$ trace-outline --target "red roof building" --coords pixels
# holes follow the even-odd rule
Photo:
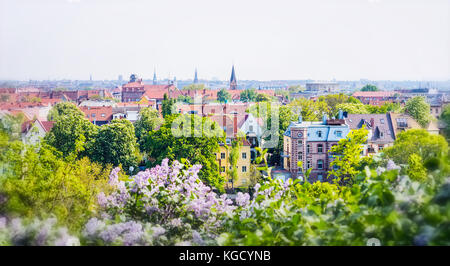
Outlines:
[[[83,107],[85,106],[79,108],[84,112],[86,116],[85,117],[90,120],[90,121],[96,125],[101,125],[109,123],[112,120],[113,116],[113,110],[112,106],[91,107]]]

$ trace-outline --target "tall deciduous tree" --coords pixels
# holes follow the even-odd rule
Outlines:
[[[447,104],[444,108],[440,117],[440,120],[445,124],[444,133],[445,134],[447,139],[450,139],[450,104]]]
[[[84,117],[84,113],[73,104],[69,103],[59,103],[53,107],[49,114],[49,118],[53,119],[55,123],[50,132],[48,132],[44,139],[51,145],[61,151],[65,157],[66,156],[73,152],[79,153],[81,155],[89,155],[91,149],[91,145],[98,132],[98,127]],[[79,146],[78,143],[84,144]],[[78,146],[79,150],[76,150]]]
[[[369,84],[365,85],[365,86],[361,88],[361,91],[377,91],[379,90],[376,86],[371,84]]]
[[[247,89],[241,92],[240,96],[240,100],[244,102],[254,102],[256,99],[257,93],[255,89],[253,88],[249,89]]]
[[[225,89],[220,89],[222,90],[218,91],[217,95],[217,99],[218,101],[223,103],[231,101],[231,94]]]
[[[338,105],[347,103],[354,104],[361,103],[359,100],[351,96],[346,95],[342,93],[338,94],[331,94],[323,96],[321,96],[317,99],[320,101],[324,101],[327,105],[329,109],[328,114],[330,117],[335,116],[338,114],[339,109]]]
[[[410,99],[406,102],[405,107],[407,113],[411,115],[422,127],[426,127],[428,125],[432,118],[430,112],[430,106],[426,101],[424,97],[418,96]]]
[[[334,157],[334,160],[330,163],[331,170],[329,174],[330,177],[336,177],[338,181],[345,183],[348,182],[352,182],[354,177],[360,172],[358,169],[362,160],[361,153],[363,149],[363,145],[366,143],[368,136],[368,131],[364,128],[360,128],[362,129],[353,130],[348,134],[346,138],[339,140],[338,144],[333,146],[330,150]]]
[[[448,150],[448,144],[445,139],[445,138],[439,135],[430,134],[430,133],[423,129],[410,129],[399,134],[394,142],[394,145],[385,149],[384,148],[384,153],[387,158],[391,159],[397,163],[402,164],[408,164],[408,159],[412,154],[416,154],[421,157],[424,161],[447,154]]]
[[[320,120],[323,116],[323,114],[325,114],[329,112],[329,108],[326,102],[322,101],[315,101],[304,98],[300,98],[293,101],[289,104],[289,106],[294,112],[295,113],[301,112],[302,117],[304,121],[316,121]]]
[[[55,105],[52,108],[49,112],[47,117],[48,121],[57,121],[61,116],[66,115],[70,115],[68,114],[74,115],[81,118],[85,116],[85,115],[75,104],[68,102],[60,102]]]
[[[114,166],[122,165],[125,170],[130,170],[131,166],[135,167],[137,165],[139,158],[139,150],[137,145],[135,133],[133,124],[129,121],[125,119],[121,119],[119,120],[114,120],[109,124],[104,125],[100,127],[98,134],[95,140],[95,144],[93,147],[92,160],[98,162],[105,164],[111,164]]]
[[[172,112],[173,107],[175,103],[175,101],[174,99],[170,99],[167,95],[168,94],[164,94],[164,97],[162,103],[162,115],[165,119],[166,116],[171,114]]]
[[[150,132],[157,129],[162,124],[164,120],[160,117],[160,115],[158,111],[152,108],[148,107],[149,108],[142,108],[139,114],[139,119],[136,121],[134,125],[135,129],[135,134],[138,142],[140,146],[141,150],[144,143],[145,138],[149,133]]]
[[[39,143],[35,146],[25,145],[19,141],[11,141],[5,134],[0,132],[1,139],[0,144],[0,165],[5,167],[0,179],[0,195],[5,196],[8,200],[0,205],[1,212],[29,218],[47,218],[52,215],[56,216],[59,222],[65,224],[71,229],[80,229],[85,222],[89,219],[98,206],[97,196],[99,192],[106,192],[110,190],[107,184],[109,172],[111,168],[90,162],[88,158],[76,160],[74,156],[64,156],[53,147],[43,142]]]
[[[210,185],[222,191],[225,180],[219,173],[219,166],[217,162],[215,153],[219,151],[219,142],[225,142],[222,130],[217,123],[213,122],[208,118],[195,115],[183,115],[175,114],[166,117],[163,125],[156,131],[150,132],[145,141],[144,149],[149,156],[149,166],[153,166],[161,163],[164,158],[169,158],[171,161],[175,160],[188,159],[193,164],[201,164],[202,168],[199,174],[201,179]],[[180,131],[172,130],[172,126],[176,127]]]

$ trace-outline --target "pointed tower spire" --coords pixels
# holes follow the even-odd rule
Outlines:
[[[232,70],[230,81],[230,89],[232,90],[236,90],[237,88],[237,82],[235,72],[234,64],[233,63]]]
[[[153,85],[157,85],[157,84],[156,69],[154,69],[153,81]]]
[[[198,78],[197,71],[197,67],[195,70],[195,74],[193,83],[196,84],[198,83]]]

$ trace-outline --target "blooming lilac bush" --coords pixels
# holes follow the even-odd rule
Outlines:
[[[109,183],[114,189],[114,193],[107,195],[101,193],[98,198],[99,204],[103,208],[105,219],[99,220],[95,218],[91,219],[86,226],[83,235],[88,243],[118,244],[131,245],[163,245],[174,244],[188,240],[190,244],[205,244],[209,240],[203,240],[203,236],[212,241],[221,229],[222,217],[230,215],[235,208],[225,194],[220,197],[199,180],[198,173],[202,166],[198,165],[188,167],[175,160],[170,167],[168,159],[164,159],[161,165],[141,172],[124,180],[120,180],[119,175],[120,168],[114,169],[111,173]]]
[[[7,217],[0,217],[0,246],[8,245],[21,246],[75,246],[80,245],[79,239],[68,232],[67,228],[63,227],[58,227],[56,224],[56,218],[51,218],[44,220],[35,219],[31,221],[15,218],[11,219]]]

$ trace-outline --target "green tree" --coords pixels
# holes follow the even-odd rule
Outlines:
[[[231,149],[229,155],[228,161],[231,168],[226,170],[227,175],[229,180],[231,179],[234,188],[234,182],[238,180],[237,162],[239,158],[240,153],[240,149],[242,145],[242,140],[243,139],[240,138],[233,140],[230,147],[227,146],[227,149]]]
[[[353,182],[354,177],[360,172],[358,169],[362,161],[361,153],[363,150],[363,146],[366,142],[368,137],[368,131],[364,128],[350,131],[346,138],[339,140],[338,144],[333,146],[330,150],[330,153],[333,154],[334,160],[330,163],[331,170],[329,174],[330,177],[336,177],[338,181],[342,183]]]
[[[257,94],[256,98],[255,99],[256,102],[264,102],[271,101],[271,97],[270,97],[265,94]]]
[[[66,156],[75,151],[77,147],[77,143],[81,143],[83,144],[80,148],[80,155],[83,156],[88,155],[91,151],[92,142],[95,138],[99,128],[88,120],[76,110],[69,108],[64,108],[59,111],[55,112],[53,116],[55,123],[51,130],[46,135],[44,138],[46,142],[61,151],[65,157]]]
[[[146,108],[142,108],[139,113],[139,118],[134,124],[135,130],[135,134],[138,142],[140,146],[141,150],[144,143],[146,137],[149,133],[150,132],[154,130],[157,130],[164,120],[161,118],[159,112],[152,108],[148,107]]]
[[[225,103],[231,101],[231,94],[224,88],[219,91],[218,90],[217,96],[217,100],[220,102]]]
[[[189,160],[191,164],[198,164],[202,165],[199,175],[202,181],[222,191],[226,179],[220,175],[219,166],[216,160],[216,153],[219,149],[219,142],[224,143],[225,139],[223,133],[218,124],[206,117],[202,117],[195,115],[181,114],[175,114],[166,117],[163,125],[156,131],[150,132],[145,141],[144,148],[149,157],[149,166],[153,166],[161,163],[164,158],[169,158],[169,161],[185,159]],[[176,127],[177,129],[172,130],[172,126]]]
[[[179,102],[188,103],[186,104],[191,104],[193,103],[193,99],[190,96],[186,95],[187,96],[183,95],[179,95],[181,96],[178,96],[177,101]]]
[[[165,92],[164,97],[162,103],[162,115],[165,119],[166,116],[171,114],[172,112],[173,107],[175,103],[175,100],[173,99],[169,99],[169,98]]]
[[[347,103],[352,104],[356,104],[361,103],[359,100],[351,96],[346,95],[342,93],[338,94],[331,94],[323,96],[321,96],[317,99],[320,101],[324,101],[327,105],[329,109],[328,114],[329,117],[337,116],[338,114],[339,109],[338,105]]]
[[[322,101],[315,101],[308,99],[302,97],[293,101],[288,105],[297,115],[298,117],[298,112],[301,112],[302,118],[305,121],[318,121],[322,119],[323,115],[323,114],[327,114],[329,112],[329,108],[326,102]]]
[[[365,86],[361,88],[361,91],[379,91],[379,89],[374,85],[369,84],[365,85]]]
[[[67,115],[71,114],[81,118],[85,117],[85,115],[75,104],[68,102],[60,102],[53,106],[52,108],[49,112],[47,117],[48,121],[56,121],[58,120],[60,116]]]
[[[19,113],[15,115],[11,114],[6,114],[1,117],[0,118],[0,131],[2,131],[9,135],[12,139],[17,140],[19,140],[21,137],[22,124],[25,122],[25,117],[23,113]]]
[[[128,171],[131,166],[136,167],[139,159],[139,150],[137,145],[135,132],[133,124],[129,121],[125,119],[121,119],[119,120],[113,120],[111,123],[101,126],[99,130],[93,146],[92,156],[91,157],[93,161],[99,162],[105,164],[111,164],[114,166],[122,165],[124,169]]]
[[[3,132],[0,143],[0,149],[3,153],[0,157],[0,167],[2,171],[0,179],[0,193],[8,199],[4,204],[0,203],[0,213],[5,213],[9,215],[31,218],[48,218],[52,215],[56,216],[59,222],[65,225],[70,229],[80,229],[84,223],[96,212],[98,205],[97,196],[99,192],[108,193],[109,189],[107,185],[108,176],[111,168],[90,162],[87,158],[76,160],[75,155],[64,156],[53,147],[42,142],[34,146],[24,144],[19,141],[10,141]]]
[[[350,114],[368,114],[369,112],[367,109],[367,105],[365,105],[361,103],[341,103],[343,104],[339,104],[335,107],[339,110],[341,110]]]
[[[407,175],[413,180],[418,181],[425,181],[427,174],[426,168],[424,167],[421,156],[415,153],[414,153],[409,156],[408,161]]]
[[[442,113],[440,116],[440,120],[445,124],[444,133],[447,139],[450,139],[450,104],[446,104],[448,105],[444,106]]]
[[[255,102],[257,94],[256,90],[253,88],[249,89],[247,89],[241,92],[240,95],[240,100],[243,102]]]
[[[189,85],[185,86],[184,85],[183,90],[202,90],[206,89],[206,86],[203,84],[191,84]]]
[[[412,154],[416,154],[421,157],[425,161],[437,157],[438,158],[448,153],[448,144],[443,136],[431,134],[423,129],[411,129],[398,134],[393,146],[384,149],[384,155],[388,158],[399,164],[408,164],[408,159]]]
[[[421,126],[425,128],[428,125],[432,118],[430,112],[430,105],[426,102],[425,97],[418,96],[410,99],[406,102],[405,106],[406,112],[412,116]]]

